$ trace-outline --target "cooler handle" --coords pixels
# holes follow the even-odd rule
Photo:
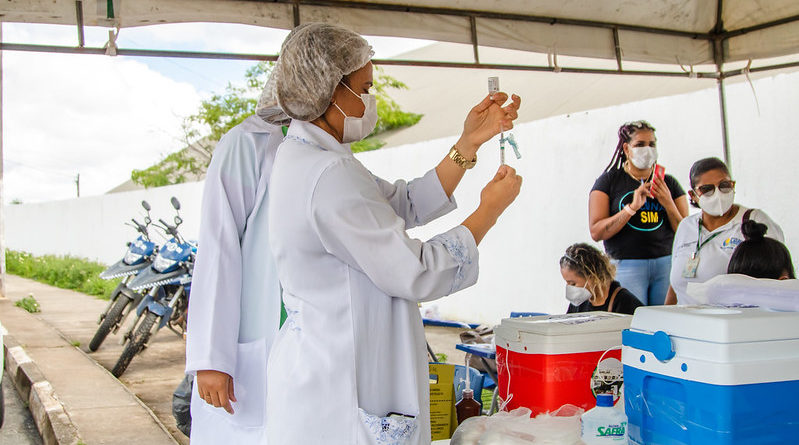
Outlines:
[[[657,359],[664,362],[670,360],[675,356],[670,337],[665,331],[658,331],[653,334],[638,332],[627,329],[622,332],[622,344],[628,346],[653,353]]]

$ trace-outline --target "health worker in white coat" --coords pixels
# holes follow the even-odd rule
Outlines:
[[[269,219],[270,237],[288,317],[273,344],[268,363],[267,434],[269,444],[291,445],[430,444],[429,378],[423,326],[417,303],[442,297],[475,284],[478,274],[478,244],[519,192],[522,180],[509,166],[502,166],[482,192],[480,206],[462,224],[425,242],[408,237],[406,229],[424,224],[456,208],[452,193],[467,168],[473,167],[479,146],[500,132],[500,127],[511,128],[521,101],[517,96],[503,109],[508,96],[501,92],[486,98],[468,113],[461,138],[437,167],[415,181],[390,183],[372,175],[353,155],[349,144],[370,135],[377,119],[374,96],[368,93],[372,85],[371,47],[361,36],[337,26],[317,23],[300,28],[284,46],[274,71],[278,104],[293,121],[276,157],[270,185]]]
[[[274,85],[268,81],[257,107],[256,115],[250,116],[223,136],[216,146],[207,172],[202,205],[198,255],[195,265],[187,331],[186,372],[195,374],[191,405],[192,425],[191,444],[265,444],[266,363],[270,346],[279,328],[280,312],[280,288],[268,240],[267,206],[269,194],[268,184],[276,151],[283,137],[281,126],[291,122],[279,109],[274,98]]]

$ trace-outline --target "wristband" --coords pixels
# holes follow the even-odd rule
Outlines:
[[[630,205],[629,204],[625,206],[624,206],[623,210],[627,212],[630,216],[634,216],[636,212],[636,211],[632,209]]]

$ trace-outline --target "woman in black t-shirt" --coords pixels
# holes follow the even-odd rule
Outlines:
[[[584,243],[578,243],[569,247],[559,261],[562,276],[566,282],[566,289],[565,294],[570,303],[567,313],[595,311],[605,311],[632,315],[637,307],[642,306],[641,302],[618,282],[613,280],[615,269],[608,257],[594,247]]]
[[[619,142],[609,165],[595,183],[591,191],[589,201],[589,225],[592,238],[596,241],[603,240],[607,255],[613,259],[617,269],[617,278],[623,287],[630,289],[642,303],[651,305],[663,304],[668,291],[671,262],[671,252],[674,234],[681,220],[688,215],[688,203],[683,189],[674,177],[668,174],[662,179],[654,175],[657,156],[655,129],[644,120],[622,125],[618,131]]]

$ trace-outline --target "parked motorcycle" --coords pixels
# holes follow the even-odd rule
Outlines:
[[[100,273],[99,277],[108,280],[123,277],[123,279],[111,294],[108,304],[98,320],[99,327],[89,345],[89,351],[96,351],[111,332],[116,333],[131,311],[138,306],[144,297],[127,286],[137,274],[149,266],[157,249],[156,244],[149,239],[148,228],[151,223],[150,213],[151,207],[145,200],[141,204],[147,213],[144,218],[144,224],[139,223],[135,218],[131,218],[132,224],[127,222],[125,224],[134,227],[140,235],[133,241],[128,243],[128,248],[123,258]]]
[[[112,370],[112,374],[117,377],[122,375],[134,357],[146,347],[151,337],[165,326],[181,337],[185,331],[189,297],[191,285],[194,261],[197,249],[195,244],[184,239],[178,232],[178,227],[183,221],[179,214],[180,202],[173,197],[171,202],[177,213],[174,219],[175,225],[171,225],[161,219],[154,226],[162,229],[171,237],[161,248],[150,266],[139,273],[126,285],[132,290],[142,292],[149,289],[137,309],[138,318],[125,337],[127,343],[120,357]]]

